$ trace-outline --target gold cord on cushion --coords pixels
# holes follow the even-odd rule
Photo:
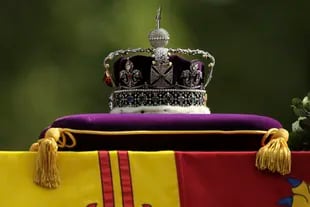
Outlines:
[[[123,131],[104,131],[82,130],[63,128],[50,128],[45,132],[45,137],[40,139],[30,147],[30,151],[38,152],[36,163],[36,166],[34,178],[34,182],[40,186],[52,189],[58,187],[60,183],[60,178],[57,163],[57,153],[58,147],[63,148],[72,148],[76,146],[77,142],[73,134],[80,134],[97,135],[108,136],[131,135],[144,135],[155,134],[159,135],[164,134],[219,134],[223,135],[242,134],[258,134],[263,135],[262,141],[262,146],[256,156],[256,167],[261,170],[269,170],[273,172],[278,172],[283,175],[290,173],[291,165],[291,155],[287,144],[288,136],[288,132],[284,129],[278,129],[274,128],[267,131],[261,130],[234,130],[230,131],[218,130],[145,130]],[[270,140],[266,145],[265,142],[270,136]]]
[[[35,173],[34,178],[34,182],[40,186],[47,188],[57,188],[60,183],[60,179],[59,172],[57,164],[57,153],[58,147],[66,147],[71,148],[76,145],[76,141],[73,135],[65,130],[60,128],[50,128],[45,132],[45,137],[40,139],[30,147],[30,151],[38,151],[36,162]],[[72,144],[67,144],[67,138],[71,140]]]
[[[288,131],[282,128],[278,129],[272,128],[263,136],[261,143],[262,147],[259,150],[256,155],[256,167],[260,170],[268,170],[272,172],[277,172],[283,175],[290,173],[291,169],[291,153],[287,143],[289,135]],[[266,140],[270,137],[269,141],[266,145]]]

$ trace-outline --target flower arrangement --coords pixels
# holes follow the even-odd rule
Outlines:
[[[292,101],[292,106],[291,104],[294,113],[297,117],[297,119],[292,125],[292,130],[290,134],[289,145],[292,150],[310,150],[310,91],[303,99],[297,98],[293,98]]]

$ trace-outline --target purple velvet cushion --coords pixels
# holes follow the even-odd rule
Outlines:
[[[55,127],[77,129],[88,130],[111,131],[151,130],[223,130],[227,131],[234,130],[267,130],[271,128],[278,128],[282,127],[278,121],[270,117],[248,114],[151,114],[80,114],[78,115],[72,115],[59,118],[52,123],[50,127]],[[100,150],[102,149],[111,150],[170,150],[257,150],[260,146],[260,141],[263,135],[246,135],[242,134],[232,135],[208,134],[200,135],[195,134],[191,135],[189,134],[185,135],[181,134],[175,135],[141,135],[103,136],[85,135],[75,134],[78,144],[75,149],[78,150]],[[45,134],[43,130],[41,137]]]
[[[245,114],[168,114],[80,114],[76,115],[72,115],[59,118],[51,125],[54,127],[63,127],[76,129],[99,130],[109,130],[107,131],[116,130],[267,130],[271,128],[278,128],[282,126],[278,121],[272,118],[264,116]]]

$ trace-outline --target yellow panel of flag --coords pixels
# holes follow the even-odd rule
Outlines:
[[[78,207],[127,207],[142,206],[146,207],[151,206],[179,206],[178,196],[178,187],[177,176],[175,165],[174,152],[152,153],[147,153],[120,151],[95,151],[91,152],[58,152],[58,162],[60,171],[61,183],[57,189],[49,189],[43,188],[33,183],[33,176],[35,167],[36,153],[28,152],[0,152],[0,166],[2,166],[2,170],[0,170],[0,206],[23,206],[40,207],[44,206],[63,207],[71,206]],[[163,191],[166,191],[165,196],[161,196]]]
[[[135,206],[142,206],[143,204],[147,204],[155,207],[158,206],[167,206],[179,207],[179,197],[178,184],[177,173],[174,155],[174,152],[170,151],[165,151],[160,153],[161,156],[157,156],[159,152],[138,152],[130,153],[129,156],[133,190],[135,194],[134,199]],[[142,162],[145,165],[141,165]]]
[[[58,157],[61,180],[61,185],[56,189],[46,189],[34,184],[32,178],[33,178],[35,159],[36,153],[26,152],[0,152],[0,164],[1,168],[0,173],[0,206],[21,207],[21,206],[38,207],[48,206],[59,207],[66,207],[70,206],[75,207],[85,207],[93,203],[97,203],[97,207],[102,207],[102,198],[100,178],[100,172],[98,156],[98,152],[69,152],[59,153]]]

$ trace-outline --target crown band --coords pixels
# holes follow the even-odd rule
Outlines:
[[[110,98],[110,106],[111,110],[117,107],[127,107],[150,106],[158,106],[162,105],[179,106],[184,106],[182,107],[191,106],[205,106],[205,96],[206,92],[205,90],[183,89],[134,89],[132,90],[118,90],[113,93]]]

